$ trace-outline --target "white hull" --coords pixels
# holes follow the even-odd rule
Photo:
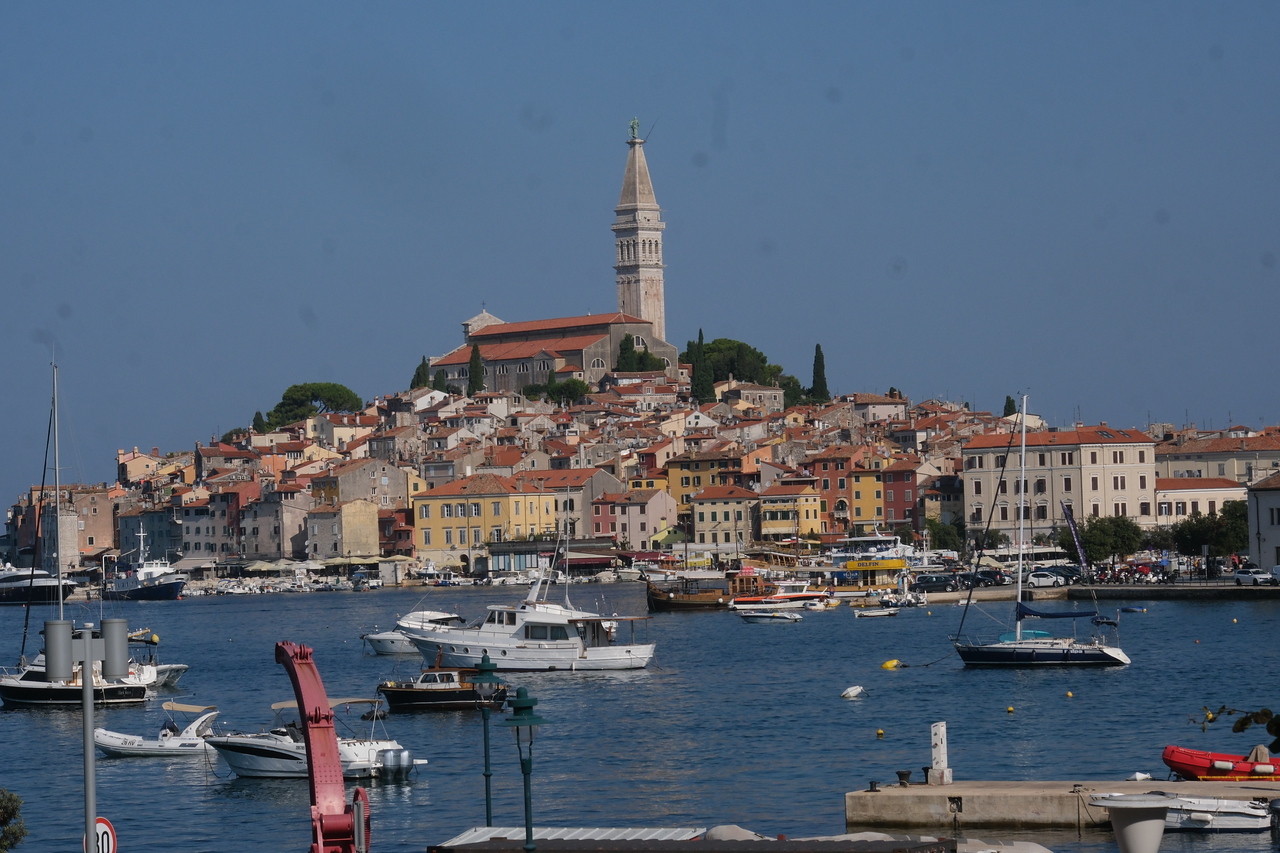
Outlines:
[[[1232,831],[1237,832],[1246,831],[1262,832],[1270,829],[1270,816],[1265,802],[1249,802],[1211,798],[1188,797],[1177,794],[1179,804],[1169,807],[1166,815],[1165,828],[1171,831],[1217,832]]]
[[[362,639],[368,644],[375,654],[382,655],[393,655],[418,654],[418,649],[410,637],[398,631],[388,631],[372,634],[362,635]]]
[[[450,634],[423,632],[430,635],[413,639],[425,660],[432,662],[436,661],[438,648],[442,667],[476,668],[485,652],[500,671],[593,671],[643,669],[651,662],[655,647],[652,643],[601,647],[584,647],[579,640],[503,642],[501,638],[476,636],[475,629],[456,629]]]
[[[156,739],[148,739],[98,728],[93,731],[94,744],[105,754],[114,757],[179,757],[211,755],[214,751],[205,738],[211,731],[212,723],[218,712],[214,711],[203,715],[181,732],[163,730]]]
[[[308,770],[305,744],[277,730],[268,733],[212,737],[207,740],[237,776],[249,778],[308,778]],[[338,738],[344,778],[353,779],[383,776],[385,751],[406,752],[397,741]]]

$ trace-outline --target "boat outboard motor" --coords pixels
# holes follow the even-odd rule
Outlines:
[[[1268,811],[1270,818],[1270,826],[1273,839],[1280,837],[1280,799],[1272,799],[1268,805]]]

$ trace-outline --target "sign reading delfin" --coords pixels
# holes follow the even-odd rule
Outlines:
[[[868,571],[881,570],[892,570],[897,571],[905,569],[907,565],[906,560],[902,558],[888,558],[884,559],[872,559],[852,560],[845,563],[844,568],[848,570]]]

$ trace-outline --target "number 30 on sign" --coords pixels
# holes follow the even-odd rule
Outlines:
[[[97,844],[96,851],[88,848],[86,843],[86,853],[118,853],[116,830],[107,818],[99,816],[96,820],[96,840]]]

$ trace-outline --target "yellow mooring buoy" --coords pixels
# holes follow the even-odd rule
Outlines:
[[[885,733],[884,733],[883,729],[877,729],[876,734],[877,738],[879,739],[883,739]]]
[[[1009,714],[1013,714],[1015,710],[1013,706],[1008,706],[1005,711]]]
[[[900,665],[900,661],[897,659],[893,659],[885,662],[881,665],[881,668],[890,670],[898,668]]]

